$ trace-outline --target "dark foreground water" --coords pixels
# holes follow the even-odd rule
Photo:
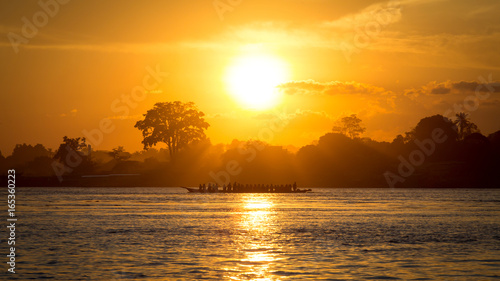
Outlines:
[[[109,280],[191,280],[195,279],[262,280],[367,280],[390,279],[415,280],[483,280],[500,279],[500,190],[428,189],[424,190],[410,189],[401,190],[381,189],[316,189],[311,194],[188,194],[185,190],[175,188],[19,188],[17,195],[18,221],[16,231],[16,274],[7,274],[7,232],[3,226],[1,241],[4,268],[0,279]]]

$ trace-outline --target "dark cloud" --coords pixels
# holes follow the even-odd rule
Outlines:
[[[441,87],[434,88],[431,90],[431,94],[438,94],[436,95],[446,94],[450,93],[451,89],[449,88],[444,87],[440,86]]]
[[[406,95],[437,95],[460,94],[468,93],[472,94],[476,92],[500,92],[500,82],[490,80],[490,82],[474,81],[448,81],[439,83],[435,82],[431,82],[419,88],[409,89],[404,91]]]
[[[500,82],[482,83],[477,82],[473,81],[472,82],[464,81],[459,81],[461,82],[456,82],[452,83],[452,88],[459,91],[467,91],[474,92],[472,91],[488,92],[486,91],[495,92],[500,92]]]

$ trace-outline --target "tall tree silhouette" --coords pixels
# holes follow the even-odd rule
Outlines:
[[[53,158],[57,160],[61,164],[64,166],[53,166],[54,169],[62,169],[55,173],[58,174],[59,172],[64,173],[68,172],[74,174],[87,173],[93,170],[94,164],[91,160],[89,152],[87,149],[86,139],[84,137],[72,138],[65,136],[63,138],[63,143],[59,147],[56,152]],[[59,174],[58,177],[61,175],[63,174]]]
[[[78,155],[83,156],[83,152],[81,150],[87,147],[86,140],[84,137],[72,138],[70,138],[66,136],[63,137],[63,142],[59,147],[56,152],[53,158],[62,161],[60,162],[65,162],[67,158],[68,154],[73,153],[71,152],[76,152]]]
[[[156,103],[153,109],[149,110],[144,115],[144,119],[137,122],[134,126],[142,131],[144,149],[151,147],[160,142],[166,143],[169,150],[170,157],[174,158],[178,151],[193,141],[200,140],[205,138],[204,130],[208,128],[209,124],[204,119],[204,113],[198,110],[193,102],[182,103],[178,100],[173,102],[164,102]]]
[[[352,115],[345,117],[344,117],[337,121],[337,125],[336,125],[331,129],[335,133],[340,133],[345,135],[353,139],[358,137],[367,130],[365,129],[367,128],[362,127],[362,119],[358,118],[356,114],[352,114]]]
[[[477,125],[470,121],[470,119],[467,113],[461,112],[457,114],[456,113],[456,118],[454,122],[458,129],[458,136],[459,140],[463,140],[466,136],[470,135],[473,133],[479,133],[479,129],[478,129]]]

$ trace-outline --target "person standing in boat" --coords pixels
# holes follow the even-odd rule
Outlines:
[[[297,185],[295,181],[293,184],[293,191],[296,192],[297,190]]]

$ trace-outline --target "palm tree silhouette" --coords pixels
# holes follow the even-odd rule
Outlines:
[[[454,123],[458,128],[458,134],[459,140],[463,140],[466,136],[471,134],[475,132],[479,132],[477,125],[470,121],[469,115],[467,113],[461,112],[456,114],[456,119]]]

